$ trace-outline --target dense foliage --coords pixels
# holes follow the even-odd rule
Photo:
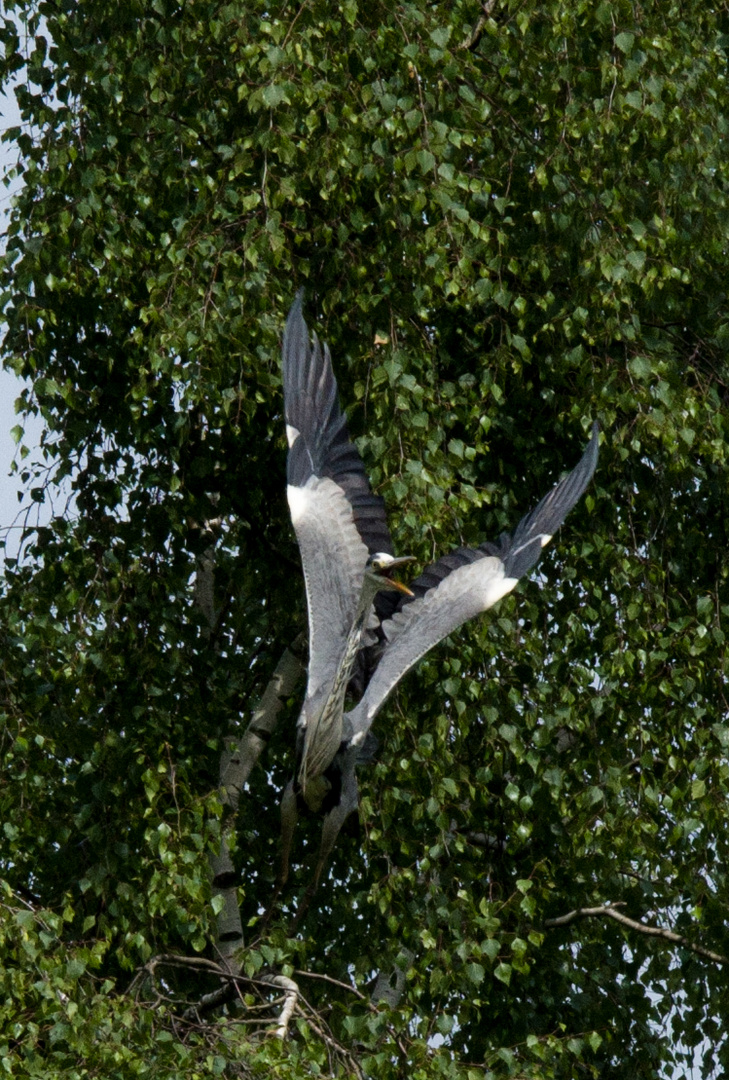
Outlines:
[[[364,1074],[380,1077],[672,1077],[729,1068],[722,1018],[729,1015],[726,644],[729,222],[726,7],[665,1],[521,0],[292,5],[239,0],[5,0],[2,78],[14,82],[25,123],[5,136],[16,143],[22,185],[11,215],[2,270],[5,364],[31,381],[22,408],[46,423],[41,448],[21,451],[20,477],[41,504],[60,483],[73,493],[69,505],[26,532],[18,559],[6,559],[0,615],[2,681],[0,1062],[9,1075],[55,1077]],[[308,318],[331,346],[345,404],[376,489],[386,497],[397,547],[424,562],[453,544],[497,538],[578,460],[595,416],[604,432],[598,476],[532,577],[489,616],[453,636],[410,676],[378,722],[379,759],[362,773],[362,830],[341,839],[329,878],[295,939],[287,934],[318,834],[313,822],[277,914],[263,925],[275,875],[280,790],[292,765],[294,697],[241,801],[235,857],[247,942],[241,968],[248,976],[294,972],[307,1002],[283,1043],[243,1008],[195,1022],[181,1013],[217,984],[194,960],[215,959],[215,917],[208,861],[224,816],[217,788],[222,739],[246,724],[283,650],[306,625],[300,569],[286,509],[278,347],[285,312],[298,286],[306,285]],[[217,624],[206,627],[192,585],[215,518]],[[407,976],[395,1009],[369,1003],[372,977],[399,967]],[[570,911],[619,903],[632,926],[601,914],[550,924]],[[176,967],[140,969],[162,955],[191,961]],[[646,926],[673,930],[678,942],[644,933]]]

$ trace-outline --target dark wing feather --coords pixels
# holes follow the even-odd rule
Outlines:
[[[397,609],[380,623],[384,641],[380,658],[361,701],[347,716],[348,736],[368,731],[376,713],[400,678],[440,640],[468,620],[486,610],[514,588],[519,578],[535,565],[543,548],[586,489],[597,465],[599,430],[595,423],[590,441],[578,465],[542,499],[535,509],[521,520],[512,534],[502,534],[498,544],[486,542],[475,549],[463,547],[440,558],[409,585],[415,597],[398,599]],[[388,599],[383,595],[380,611]]]
[[[345,641],[355,615],[368,554],[380,551],[393,553],[382,500],[372,494],[361,458],[348,437],[346,418],[341,410],[329,352],[314,336],[312,343],[302,313],[302,292],[298,293],[289,313],[285,329],[282,356],[282,373],[289,454],[287,466],[289,506],[301,553],[307,592],[310,639],[310,655],[307,697],[326,690],[339,665]]]
[[[288,315],[284,337],[282,368],[286,424],[301,436],[290,443],[286,477],[290,485],[303,488],[312,475],[330,478],[341,488],[351,507],[354,523],[369,554],[380,552],[394,554],[383,499],[373,494],[359,452],[349,439],[347,421],[339,403],[337,383],[333,373],[329,348],[321,345],[315,333],[312,344],[302,313],[303,290],[299,290]]]
[[[533,511],[521,520],[512,534],[502,534],[497,552],[504,563],[506,575],[519,579],[536,564],[543,548],[548,542],[587,488],[597,466],[599,439],[599,427],[596,421],[592,429],[591,438],[585,451],[577,466],[544,497]]]

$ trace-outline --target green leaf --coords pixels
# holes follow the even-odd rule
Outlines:
[[[714,614],[715,604],[714,596],[698,596],[696,602],[696,607],[697,613],[701,618],[710,617]]]
[[[633,50],[635,39],[635,35],[628,31],[623,31],[615,36],[615,44],[619,50],[628,56]]]
[[[356,0],[344,0],[341,9],[346,21],[350,26],[354,26],[357,20],[358,6]]]
[[[512,974],[512,966],[501,962],[494,970],[495,977],[501,982],[508,986],[510,985]]]
[[[263,89],[262,94],[262,98],[266,106],[270,108],[275,108],[285,100],[285,91],[281,85],[272,83]]]

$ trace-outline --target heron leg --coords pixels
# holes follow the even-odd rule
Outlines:
[[[335,845],[339,833],[346,819],[358,806],[358,794],[356,780],[353,773],[352,778],[354,786],[354,797],[346,798],[344,790],[339,805],[334,807],[325,817],[322,827],[321,841],[312,883],[312,895],[318,886],[321,875]]]
[[[292,778],[284,790],[281,802],[281,861],[277,881],[277,891],[281,889],[288,879],[290,855],[294,833],[298,818],[297,796],[294,790],[294,779]]]
[[[284,790],[281,802],[281,860],[275,883],[272,897],[268,907],[263,916],[261,926],[266,927],[270,921],[276,908],[277,902],[283,887],[288,880],[290,855],[293,837],[298,818],[297,798],[294,789],[294,779],[292,778]]]
[[[292,932],[295,931],[309,907],[318,887],[322,873],[334,847],[339,833],[346,819],[358,806],[358,789],[353,760],[348,768],[344,771],[340,801],[325,816],[322,828],[321,840],[313,877],[297,910],[292,926]]]

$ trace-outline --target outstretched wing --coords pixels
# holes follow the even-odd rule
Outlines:
[[[414,598],[400,602],[397,610],[381,626],[386,642],[382,655],[361,701],[345,717],[348,737],[364,737],[380,707],[402,676],[437,643],[463,623],[488,609],[514,588],[518,580],[535,565],[543,548],[584,492],[597,467],[599,427],[595,422],[590,441],[580,461],[517,526],[513,534],[503,534],[498,544],[485,543],[474,549],[463,547],[439,559],[410,585]]]
[[[393,553],[383,500],[372,493],[359,453],[349,439],[346,418],[341,410],[328,347],[322,347],[314,334],[312,343],[302,314],[303,289],[299,291],[289,312],[284,333],[282,361],[285,418],[289,449],[287,465],[288,501],[302,559],[308,604],[310,653],[307,692],[309,698],[333,679],[356,611],[368,555],[377,552]]]

